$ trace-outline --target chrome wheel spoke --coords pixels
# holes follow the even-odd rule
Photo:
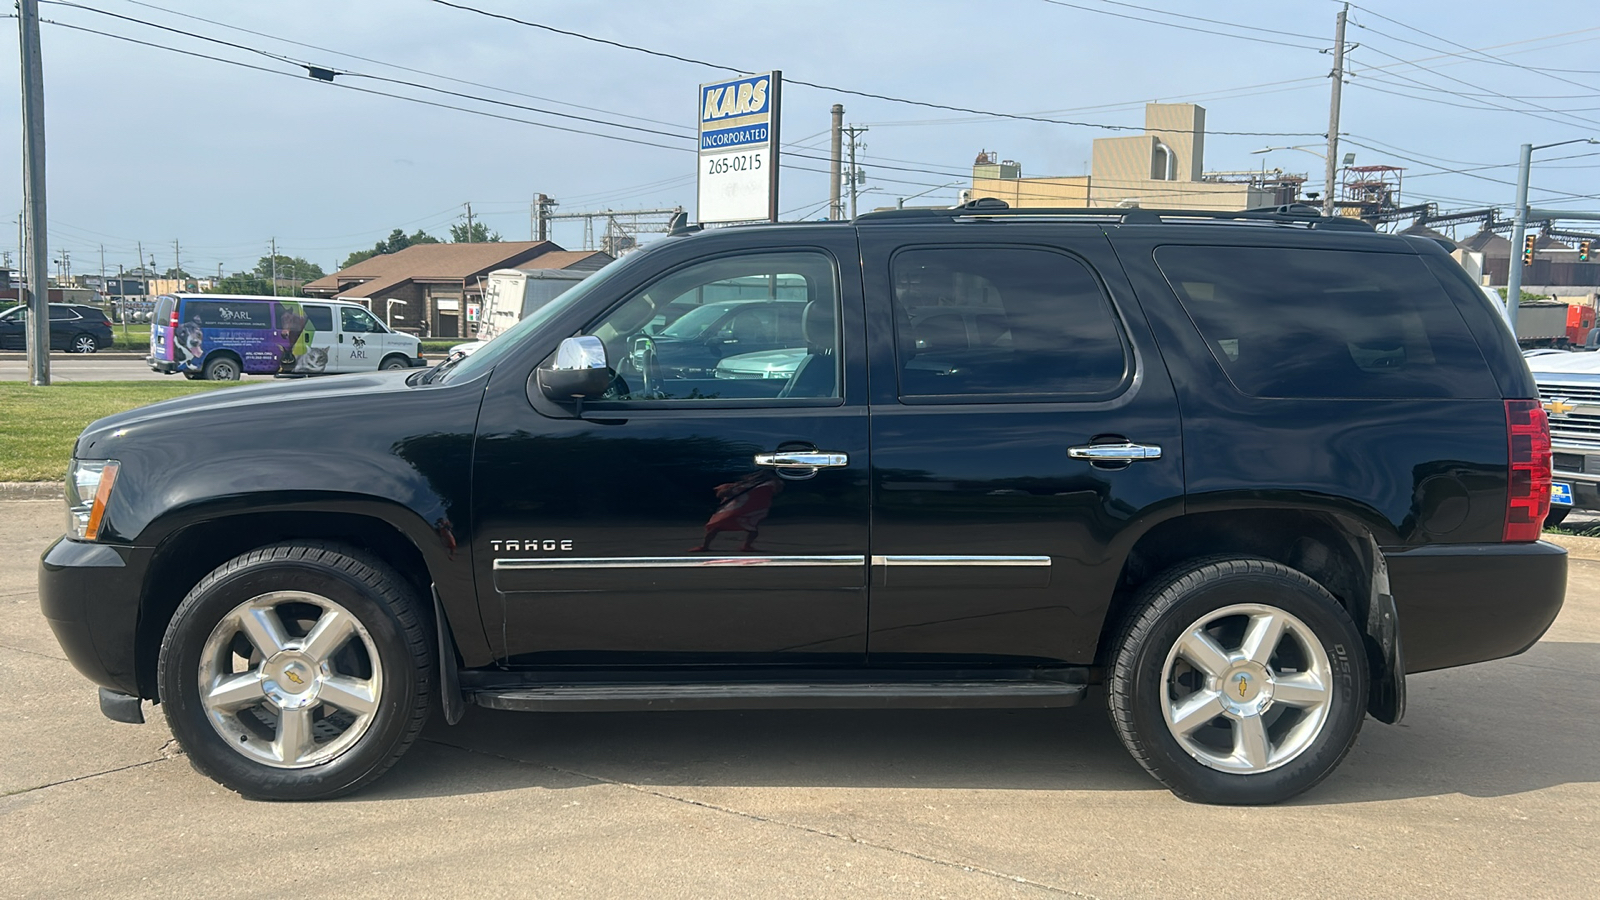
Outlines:
[[[1206,690],[1194,693],[1173,704],[1169,710],[1169,722],[1175,733],[1186,736],[1224,712],[1220,694],[1216,691]]]
[[[204,705],[213,710],[232,712],[260,702],[264,700],[260,671],[252,671],[223,678],[214,683],[204,697]]]
[[[275,739],[272,746],[273,755],[283,763],[292,764],[309,755],[314,749],[313,735],[312,708],[307,707],[280,710]]]
[[[263,656],[269,656],[285,648],[288,638],[274,607],[251,605],[240,612],[239,619],[239,626],[251,642]]]
[[[1213,677],[1219,677],[1226,671],[1230,662],[1229,655],[1203,630],[1196,628],[1181,638],[1178,645],[1178,651],[1181,656],[1207,675]]]
[[[1274,612],[1251,616],[1241,646],[1240,651],[1245,658],[1265,667],[1282,638],[1287,622],[1283,616]]]
[[[343,676],[331,676],[322,681],[319,697],[322,701],[344,711],[357,715],[368,715],[376,711],[377,704],[370,681]]]
[[[336,610],[327,610],[317,620],[303,641],[302,652],[310,659],[319,664],[328,661],[355,632],[355,623],[353,617]]]
[[[1329,702],[1330,692],[1317,676],[1310,672],[1302,672],[1276,677],[1273,689],[1273,701],[1290,706],[1304,708],[1316,707]]]
[[[1270,746],[1264,721],[1258,716],[1244,716],[1233,721],[1234,731],[1234,755],[1251,770],[1261,770],[1267,765],[1270,755]]]

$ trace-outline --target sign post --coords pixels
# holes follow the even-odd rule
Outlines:
[[[773,72],[699,86],[698,221],[702,223],[737,222],[778,219],[779,130],[781,89],[781,71]]]

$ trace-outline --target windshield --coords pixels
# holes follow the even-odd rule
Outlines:
[[[575,305],[584,301],[588,294],[602,287],[627,268],[631,261],[646,254],[634,253],[613,261],[592,275],[539,308],[456,364],[441,380],[469,378],[490,370],[528,336]]]
[[[720,304],[715,304],[698,307],[684,314],[660,332],[661,336],[683,340],[691,340],[701,336],[728,312],[729,308]]]

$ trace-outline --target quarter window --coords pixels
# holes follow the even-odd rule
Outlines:
[[[992,402],[1087,399],[1116,392],[1128,373],[1125,343],[1110,303],[1094,274],[1078,259],[1055,251],[1027,248],[941,248],[907,250],[893,258],[894,304],[900,396],[913,402],[959,402],[980,395]]]
[[[614,376],[604,401],[818,400],[840,397],[839,328],[840,297],[831,259],[821,253],[795,252],[730,256],[697,263],[664,276],[592,324],[584,332],[602,339]]]
[[[1157,263],[1230,381],[1243,393],[1263,397],[1316,398],[1497,398],[1497,386],[1457,309],[1418,256],[1351,251],[1239,247],[1168,246],[1156,250]]]

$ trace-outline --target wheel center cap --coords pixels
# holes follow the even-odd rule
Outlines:
[[[293,651],[283,651],[268,659],[262,669],[262,689],[267,699],[280,708],[288,709],[308,706],[317,701],[321,680],[318,668]]]
[[[1220,685],[1223,705],[1228,711],[1241,716],[1259,715],[1267,709],[1271,702],[1273,682],[1270,672],[1255,663],[1245,662],[1231,667],[1221,680]]]

